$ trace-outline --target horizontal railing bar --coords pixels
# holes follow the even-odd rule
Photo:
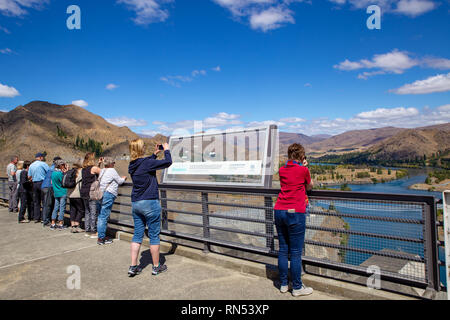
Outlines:
[[[130,203],[124,203],[118,202],[114,202],[114,205],[126,206],[127,207],[132,207],[132,204]]]
[[[261,219],[241,217],[231,216],[222,215],[218,214],[208,214],[208,217],[212,218],[216,218],[232,220],[240,221],[253,222],[255,223],[274,224],[273,222],[268,222],[264,220]],[[189,215],[202,216],[205,214],[201,213],[197,213],[183,210],[172,209],[168,208],[168,209],[163,208],[162,210],[166,212],[170,212],[184,214]]]
[[[310,214],[317,215],[333,216],[340,217],[352,218],[370,220],[374,220],[392,222],[402,223],[409,224],[424,224],[424,221],[420,219],[395,218],[387,217],[383,217],[368,215],[349,214],[347,213],[338,213],[319,211],[311,211]]]
[[[167,219],[167,221],[171,223],[178,224],[187,225],[196,227],[203,228],[203,224],[200,224],[191,222],[175,220],[171,219]]]
[[[423,239],[415,238],[404,237],[389,235],[370,233],[340,229],[321,227],[320,227],[309,225],[310,226],[306,226],[306,229],[322,231],[339,233],[370,237],[377,238],[381,238],[391,240],[397,240],[401,241],[419,243],[423,243],[424,241]]]
[[[424,258],[399,254],[389,253],[380,251],[365,249],[358,248],[346,246],[327,243],[322,242],[318,242],[309,240],[305,240],[305,244],[309,244],[312,245],[332,248],[336,249],[340,249],[362,253],[380,256],[394,258],[404,260],[420,262],[425,262]]]
[[[273,210],[273,207],[256,206],[241,204],[224,203],[218,202],[214,202],[208,201],[207,204],[211,205],[220,206],[224,206],[242,208],[254,209],[269,210]]]
[[[247,218],[243,217],[229,216],[217,214],[209,214],[208,216],[210,217],[223,219],[234,220],[250,222],[259,223],[264,223],[269,225],[273,225],[274,223],[275,222],[254,218]]]
[[[166,198],[162,198],[159,200],[164,201],[174,202],[185,203],[198,204],[202,204],[202,201],[198,200],[190,200],[178,199]]]
[[[433,196],[420,195],[400,194],[372,193],[341,191],[319,190],[313,190],[307,193],[311,197],[317,198],[346,199],[353,200],[357,199],[362,200],[395,201],[421,203],[425,202],[429,205],[434,205],[435,201]],[[281,190],[277,188],[238,187],[228,186],[213,186],[199,185],[193,186],[189,185],[167,184],[161,184],[159,187],[164,190],[176,190],[187,191],[192,190],[200,192],[223,193],[230,193],[251,194],[273,196],[277,196]]]
[[[162,211],[169,212],[177,213],[182,214],[198,216],[204,216],[203,213],[193,212],[182,210],[173,209],[167,208],[162,208]]]
[[[237,243],[224,240],[212,239],[208,239],[201,236],[192,235],[179,232],[171,230],[161,230],[161,234],[166,236],[170,236],[180,238],[187,240],[203,242],[207,242],[213,245],[218,245],[227,247],[233,249],[238,249],[249,252],[268,255],[270,254],[270,250],[265,248],[259,248],[252,246],[241,244],[237,244]],[[276,256],[273,253],[272,256]]]
[[[211,226],[210,224],[209,228],[211,229],[228,232],[244,234],[258,237],[267,238],[272,238],[275,236],[266,234],[249,231],[242,230],[223,227],[215,226]],[[200,224],[189,222],[181,221],[170,219],[167,220],[171,223],[187,225],[204,228],[202,224]]]

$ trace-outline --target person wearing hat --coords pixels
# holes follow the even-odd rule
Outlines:
[[[64,160],[56,160],[54,164],[55,164],[55,168],[52,174],[52,184],[53,192],[55,199],[55,205],[52,214],[52,220],[51,229],[64,229],[64,216],[66,205],[67,189],[62,187],[62,182],[64,173],[67,172],[67,167]],[[56,219],[58,216],[58,225],[56,225]]]
[[[100,177],[100,190],[104,192],[101,204],[101,207],[97,222],[97,227],[98,237],[97,244],[102,245],[112,243],[112,241],[106,237],[107,222],[109,217],[115,200],[118,195],[118,187],[123,184],[126,180],[126,176],[120,177],[114,167],[115,165],[115,160],[111,157],[104,157],[103,161],[105,168],[101,170]]]
[[[35,223],[39,223],[42,218],[41,205],[43,198],[42,185],[44,178],[45,180],[46,175],[50,168],[45,162],[45,154],[41,153],[37,153],[35,157],[36,160],[30,165],[28,172],[28,178],[32,180],[33,184],[33,204],[34,210],[33,208],[34,213],[33,218]]]
[[[55,162],[62,159],[58,156],[53,159],[53,163],[46,175],[41,187],[43,195],[43,208],[42,212],[43,220],[43,226],[45,227],[50,224],[51,213],[53,212],[54,202],[55,202],[52,185],[52,174],[55,169]]]

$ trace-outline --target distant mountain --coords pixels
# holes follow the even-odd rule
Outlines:
[[[308,136],[303,134],[297,133],[279,132],[279,140],[280,144],[287,144],[289,145],[293,143],[299,143],[303,145],[310,145],[310,144],[324,140],[325,138]]]
[[[127,127],[118,127],[108,122],[101,117],[90,112],[83,108],[72,105],[59,105],[41,101],[34,101],[24,106],[20,106],[9,112],[0,114],[0,159],[1,163],[7,163],[12,155],[17,155],[22,159],[34,160],[34,155],[38,152],[48,152],[47,160],[51,160],[55,156],[60,156],[68,161],[73,161],[85,155],[86,151],[99,151],[103,155],[108,155],[118,157],[128,154],[128,141],[139,137]],[[154,139],[145,139],[149,144],[153,144]]]
[[[437,125],[412,129],[407,129],[389,138],[384,140],[368,149],[372,158],[377,159],[393,160],[416,159],[417,157],[430,156],[434,153],[440,152],[444,152],[450,149],[450,123]]]
[[[406,129],[390,127],[381,128],[349,131],[329,138],[324,140],[307,145],[307,151],[312,153],[319,154],[342,153],[366,150],[372,146],[403,131],[408,130]]]

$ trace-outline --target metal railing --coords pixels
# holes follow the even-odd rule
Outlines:
[[[375,265],[380,269],[380,279],[395,283],[440,291],[438,247],[435,198],[431,196],[404,195],[316,190],[309,193],[310,211],[307,220],[303,261],[305,265],[329,269],[365,277],[370,276],[369,267]],[[273,207],[279,190],[275,189],[177,185],[160,185],[162,212],[162,223],[161,234],[172,238],[188,240],[203,244],[204,251],[217,251],[216,247],[269,257],[276,257],[278,252],[278,236],[276,232]],[[110,223],[132,228],[133,224],[131,212],[131,184],[126,184],[121,187],[110,218]]]

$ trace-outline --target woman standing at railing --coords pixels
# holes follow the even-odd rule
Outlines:
[[[144,235],[145,228],[147,225],[150,242],[150,249],[153,263],[152,274],[156,275],[167,270],[167,266],[160,264],[159,260],[160,246],[161,206],[159,200],[159,192],[156,171],[170,167],[172,163],[171,155],[169,150],[169,146],[166,142],[162,147],[164,151],[164,160],[156,160],[157,154],[162,151],[157,144],[153,155],[149,157],[144,157],[144,141],[141,139],[137,139],[130,142],[130,146],[129,144],[131,160],[128,171],[131,177],[133,183],[133,187],[131,196],[132,202],[132,214],[134,222],[134,234],[131,245],[131,265],[127,274],[132,277],[140,273],[142,270],[137,264],[140,248]]]
[[[288,161],[279,170],[281,190],[274,208],[275,214],[275,222],[279,240],[279,248],[278,263],[280,282],[280,291],[285,294],[288,290],[288,253],[291,257],[292,296],[302,296],[311,294],[314,289],[304,286],[301,280],[301,258],[304,241],[306,225],[306,213],[308,202],[306,191],[312,189],[313,185],[307,165],[304,148],[301,144],[294,143],[288,147]]]

